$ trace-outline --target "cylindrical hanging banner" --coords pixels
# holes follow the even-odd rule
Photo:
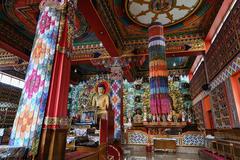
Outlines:
[[[169,113],[171,105],[168,93],[168,72],[166,59],[165,48],[165,40],[164,36],[163,25],[160,23],[153,23],[148,29],[149,45],[148,43],[149,61],[149,65],[150,87],[150,105],[151,113],[154,115],[165,115]]]

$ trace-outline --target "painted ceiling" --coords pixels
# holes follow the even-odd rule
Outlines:
[[[163,16],[161,15],[166,15],[166,19],[159,21],[166,25],[165,26],[165,36],[169,42],[171,40],[181,39],[185,37],[196,37],[204,39],[223,1],[224,0],[108,0],[109,7],[111,7],[112,13],[115,18],[115,22],[120,33],[120,36],[126,41],[123,43],[133,43],[133,41],[144,41],[147,37],[147,30],[146,26],[153,20],[158,21],[156,18]],[[159,4],[159,10],[157,11],[151,7],[155,3]],[[103,12],[104,8],[99,7],[98,10],[99,12]],[[140,22],[138,17],[141,17],[142,22]],[[137,15],[134,19],[133,13]],[[167,7],[160,6],[165,5],[166,3]],[[145,21],[147,23],[142,23]],[[96,5],[100,5],[99,3]],[[169,21],[165,20],[169,19]],[[100,2],[104,3],[103,1]]]
[[[161,21],[165,26],[165,34],[167,46],[166,50],[168,57],[168,65],[170,70],[190,70],[192,62],[196,55],[203,53],[205,48],[204,43],[204,39],[223,1],[224,0],[93,0],[94,5],[99,16],[104,24],[117,47],[121,56],[127,55],[134,56],[147,56],[147,26],[153,21]],[[0,0],[0,41],[9,45],[29,56],[31,52],[37,20],[40,12],[38,8],[40,0]],[[93,28],[80,10],[76,11],[75,23],[74,50],[74,55],[72,59],[76,64],[84,66],[78,68],[80,74],[102,73],[104,71],[90,64],[90,60],[97,55],[101,58],[105,58],[111,55],[96,35]],[[131,71],[136,72],[141,71],[141,67],[133,67]]]
[[[165,26],[170,26],[178,23],[182,21],[193,14],[196,9],[201,5],[201,0],[187,0],[189,1],[183,0],[126,0],[125,3],[125,9],[128,16],[133,22],[145,27],[148,27],[151,23],[155,22],[159,22],[163,24]]]
[[[184,56],[180,57],[168,57],[167,60],[167,64],[169,72],[169,75],[184,75],[188,74],[189,69],[192,65],[196,57],[197,56]],[[143,65],[136,67],[135,71],[136,77],[140,78],[145,75],[148,75],[148,70],[149,64],[147,60],[146,60]]]

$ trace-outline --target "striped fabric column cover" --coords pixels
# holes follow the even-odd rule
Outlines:
[[[150,87],[150,105],[151,113],[154,115],[159,115],[168,114],[170,111],[170,101],[168,93],[168,74],[166,58],[165,51],[165,41],[163,29],[163,25],[160,23],[153,23],[148,29],[149,42],[148,46],[149,58],[149,65]]]

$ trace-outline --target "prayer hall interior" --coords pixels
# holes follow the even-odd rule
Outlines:
[[[0,159],[9,160],[109,160],[230,160],[240,160],[240,0],[0,0]]]

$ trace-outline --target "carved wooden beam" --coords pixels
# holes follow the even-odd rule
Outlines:
[[[26,61],[29,61],[29,56],[23,52],[15,48],[11,45],[8,44],[2,41],[0,41],[0,48],[1,48],[19,57]]]
[[[101,42],[102,40],[103,45],[112,57],[116,57],[120,55],[120,51],[116,46],[106,27],[100,17],[92,1],[93,0],[85,0],[78,3],[78,7],[90,25],[92,30],[96,33],[96,35]]]

